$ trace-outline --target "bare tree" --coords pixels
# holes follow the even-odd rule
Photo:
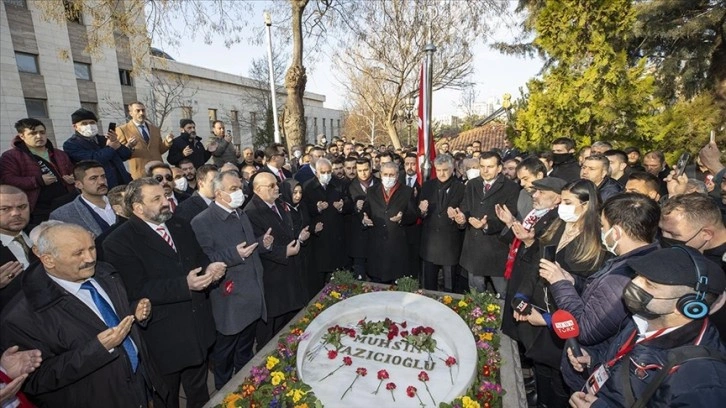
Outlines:
[[[364,105],[385,119],[385,125],[393,145],[397,148],[401,146],[395,119],[402,101],[418,93],[420,67],[425,55],[424,47],[430,40],[438,49],[434,56],[433,77],[433,89],[462,88],[470,84],[468,78],[473,73],[471,47],[489,33],[485,17],[502,10],[506,2],[496,0],[474,1],[446,0],[391,0],[360,2],[355,19],[347,21],[349,33],[344,47],[335,55],[335,61],[342,74],[341,84],[353,99],[360,99]]]
[[[473,84],[461,90],[461,92],[458,107],[463,113],[465,118],[468,117],[474,116],[478,114],[475,107],[479,93],[474,84]]]

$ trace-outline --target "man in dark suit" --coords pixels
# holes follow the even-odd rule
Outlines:
[[[280,190],[272,174],[262,173],[257,176],[253,183],[254,195],[245,208],[245,212],[249,218],[256,236],[267,234],[275,237],[270,251],[260,253],[264,270],[264,289],[268,318],[266,322],[260,321],[257,326],[257,342],[261,345],[265,344],[294,317],[298,310],[305,306],[308,296],[306,292],[303,277],[303,265],[299,256],[301,243],[308,239],[310,235],[306,226],[298,236],[295,232],[288,205],[279,199]]]
[[[23,191],[16,187],[8,185],[0,185],[0,238],[2,242],[0,249],[0,311],[8,303],[14,295],[20,291],[20,282],[19,275],[37,258],[30,249],[33,244],[24,230],[28,225],[30,218],[30,208],[27,196]]]
[[[373,177],[371,163],[369,159],[358,159],[356,162],[356,174],[357,178],[351,182],[348,188],[348,192],[353,207],[350,234],[346,242],[348,243],[348,254],[353,260],[353,267],[356,277],[361,280],[367,279],[366,269],[366,265],[369,229],[362,226],[362,219],[363,215],[362,211],[364,203],[366,199],[368,190],[377,186],[380,182],[377,178]]]
[[[137,323],[143,327],[151,314],[151,304],[146,297],[131,305],[120,277],[110,265],[96,262],[94,242],[91,233],[74,223],[50,226],[38,239],[37,248],[42,264],[24,273],[22,291],[14,299],[14,305],[1,316],[0,348],[5,349],[16,344],[22,349],[38,349],[42,352],[43,363],[27,377],[23,390],[37,406],[77,407],[97,407],[101,401],[104,407],[148,407],[153,396],[155,406],[166,406],[168,392],[147,348]]]
[[[165,192],[165,197],[168,201],[172,213],[175,213],[178,206],[191,195],[174,190],[175,187],[172,169],[168,164],[159,162],[151,164],[148,168],[147,176],[155,179],[163,188]]]
[[[197,185],[198,189],[187,199],[181,202],[175,213],[176,216],[190,222],[197,215],[206,209],[214,200],[213,180],[218,173],[217,167],[210,164],[205,164],[198,168],[196,172]]]
[[[421,281],[425,289],[432,290],[438,290],[438,284],[439,268],[444,273],[444,291],[461,293],[467,289],[459,277],[458,270],[458,264],[463,238],[463,233],[457,226],[453,219],[454,209],[459,207],[464,196],[464,184],[453,176],[454,164],[453,158],[448,155],[436,156],[434,163],[437,178],[424,182],[421,192],[418,209],[422,222],[422,237],[420,254],[423,261],[423,277]]]
[[[505,225],[496,217],[495,204],[504,204],[512,214],[516,214],[517,202],[520,187],[515,183],[502,175],[502,163],[498,154],[491,152],[482,152],[480,159],[480,176],[468,182],[465,187],[465,194],[460,210],[455,213],[455,220],[461,229],[466,229],[464,241],[459,263],[468,273],[470,285],[480,291],[484,291],[486,278],[490,278],[497,293],[504,294],[506,282],[503,277],[508,250],[507,245],[497,237]]]
[[[260,234],[259,241],[255,236],[249,218],[238,209],[244,201],[239,178],[233,170],[217,174],[213,181],[215,199],[208,207],[192,220],[192,227],[202,248],[211,261],[219,261],[227,265],[226,277],[211,289],[210,296],[216,327],[216,340],[210,355],[216,390],[221,389],[234,373],[239,371],[253,356],[253,348],[257,323],[260,319],[267,320],[267,313],[263,291],[263,266],[260,260],[259,252],[268,251],[273,240],[271,235]],[[266,249],[264,242],[265,238],[268,242]],[[258,343],[261,347],[266,343]]]
[[[292,177],[292,173],[283,167],[285,163],[285,154],[281,145],[274,144],[269,146],[265,149],[265,155],[266,165],[258,170],[261,172],[265,172],[273,174],[276,178],[278,183],[280,183],[286,179]]]
[[[421,241],[421,222],[417,220],[417,222],[405,227],[409,258],[408,261],[411,274],[416,277],[420,277],[422,270],[420,253]],[[418,156],[414,153],[406,153],[403,164],[404,170],[401,174],[399,181],[404,183],[413,190],[413,199],[416,208],[418,205],[419,195],[421,188],[418,178],[417,172],[418,168]]]
[[[344,226],[344,214],[350,210],[350,200],[340,181],[332,176],[332,165],[330,161],[324,158],[318,160],[316,164],[316,178],[307,181],[303,187],[303,196],[312,219],[311,225],[322,222],[324,227],[312,243],[313,248],[312,271],[316,271],[319,282],[315,287],[319,290],[324,286],[326,275],[330,274],[337,269],[345,267],[348,263],[346,248]]]
[[[417,215],[413,199],[413,192],[411,188],[401,184],[398,180],[398,168],[396,164],[390,162],[381,165],[381,186],[374,187],[368,194],[363,207],[363,224],[371,229],[369,236],[368,249],[368,274],[374,282],[387,283],[392,283],[397,279],[410,273],[410,269],[405,226],[415,223]]]
[[[215,339],[215,328],[209,295],[210,286],[219,280],[225,274],[225,265],[221,262],[210,263],[196,239],[192,229],[188,222],[172,216],[164,189],[155,179],[144,178],[130,182],[125,197],[125,205],[132,214],[129,220],[108,237],[103,245],[106,258],[119,272],[127,288],[129,299],[133,301],[147,296],[155,306],[154,316],[143,334],[153,358],[157,364],[171,393],[173,407],[179,407],[178,397],[180,385],[184,386],[188,407],[201,407],[209,398],[207,387],[207,353]]]

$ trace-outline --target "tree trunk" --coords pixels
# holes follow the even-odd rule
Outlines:
[[[304,113],[303,98],[307,81],[306,70],[303,64],[303,49],[302,16],[304,10],[309,0],[290,0],[292,11],[292,28],[293,44],[292,61],[290,66],[287,71],[285,78],[285,84],[287,96],[283,118],[283,123],[288,151],[291,151],[292,146],[305,144],[305,140],[306,126],[304,118]]]
[[[384,123],[386,123],[386,128],[388,132],[391,142],[395,149],[397,149],[401,148],[401,143],[398,135],[396,125],[395,127],[395,122],[391,120],[388,120]]]

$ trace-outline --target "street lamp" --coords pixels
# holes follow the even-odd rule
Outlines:
[[[406,123],[408,130],[408,138],[407,143],[409,147],[413,144],[411,140],[412,135],[411,126],[414,120],[414,116],[413,112],[415,103],[415,97],[411,96],[403,103],[402,108],[398,110],[398,119]]]
[[[273,62],[271,31],[271,26],[272,24],[270,12],[264,12],[263,16],[266,27],[268,47],[268,59],[270,83],[272,108],[273,112],[274,132],[274,139],[275,143],[280,143],[281,139],[279,129],[278,117],[276,101],[276,88],[274,75]]]

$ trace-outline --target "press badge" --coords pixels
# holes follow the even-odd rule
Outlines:
[[[609,374],[605,367],[604,363],[598,367],[590,376],[587,381],[585,385],[588,393],[592,395],[596,395],[597,393],[609,378]]]

